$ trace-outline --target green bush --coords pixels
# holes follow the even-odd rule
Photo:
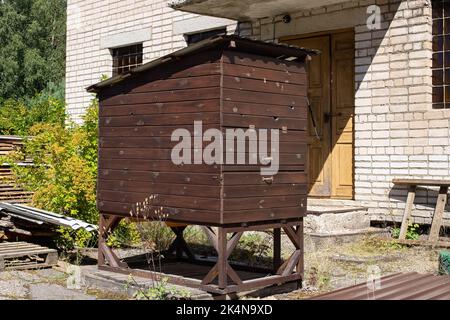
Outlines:
[[[406,234],[406,239],[411,240],[415,240],[419,239],[420,235],[419,231],[420,226],[417,224],[410,224],[408,227]],[[391,228],[391,233],[392,237],[398,239],[400,234],[400,228],[396,227],[392,229]]]
[[[9,158],[9,163],[16,163],[27,158],[32,158],[34,165],[25,167],[16,165],[11,166],[18,182],[25,190],[33,191],[32,205],[40,208],[83,220],[90,223],[98,223],[98,212],[96,208],[97,149],[97,121],[98,107],[95,100],[87,110],[83,125],[72,124],[68,126],[42,121],[32,126],[28,132],[29,138],[25,139],[24,148]],[[66,246],[72,240],[72,246],[77,245],[83,246],[87,242],[86,235],[79,232],[73,233],[61,231]]]
[[[0,104],[0,134],[5,135],[13,135],[26,136],[30,134],[31,129],[34,125],[44,123],[53,125],[63,127],[66,119],[64,99],[64,88],[62,84],[58,85],[51,84],[48,88],[39,94],[32,98],[27,100],[17,100],[9,99]]]

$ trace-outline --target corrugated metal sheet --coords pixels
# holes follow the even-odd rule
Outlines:
[[[97,226],[80,220],[51,212],[30,207],[23,205],[6,203],[2,202],[0,205],[0,212],[9,216],[35,223],[39,225],[46,224],[68,227],[74,230],[83,229],[89,232],[95,231],[99,230]]]
[[[371,285],[365,283],[346,288],[341,289],[325,294],[310,298],[310,300],[450,300],[450,276],[438,276],[430,274],[421,274],[413,272],[409,273],[398,273],[383,277],[380,280],[379,285],[375,285],[375,290],[371,289]]]

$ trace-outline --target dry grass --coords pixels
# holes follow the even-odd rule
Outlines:
[[[435,250],[424,247],[409,247],[397,245],[391,242],[368,237],[361,241],[348,244],[338,245],[307,253],[305,253],[305,284],[306,290],[295,291],[279,298],[288,299],[303,299],[319,293],[324,293],[339,288],[365,282],[371,269],[376,268],[380,271],[381,276],[399,272],[407,272],[430,273],[437,274],[438,268],[438,254],[439,250]],[[345,258],[340,260],[337,256]]]

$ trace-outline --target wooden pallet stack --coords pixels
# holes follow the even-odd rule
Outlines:
[[[30,204],[33,193],[24,190],[16,183],[10,166],[4,163],[0,163],[0,202],[4,202],[24,204]],[[14,136],[0,136],[0,156],[5,156],[14,152],[23,147],[23,142],[22,138]]]
[[[26,269],[34,269],[50,267],[56,265],[58,261],[58,255],[56,250],[25,242],[4,242],[0,244],[0,271],[8,270],[15,269],[13,270]]]

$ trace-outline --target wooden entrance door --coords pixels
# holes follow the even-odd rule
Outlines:
[[[286,40],[285,42],[302,47],[317,49],[321,51],[320,55],[313,57],[309,64],[309,99],[312,109],[313,116],[309,116],[309,134],[308,145],[309,157],[308,161],[309,167],[309,184],[310,188],[309,195],[313,197],[318,197],[344,199],[353,199],[353,166],[354,160],[353,147],[354,79],[354,32],[350,32],[340,32],[318,36]],[[316,128],[314,128],[312,118],[315,120]]]

